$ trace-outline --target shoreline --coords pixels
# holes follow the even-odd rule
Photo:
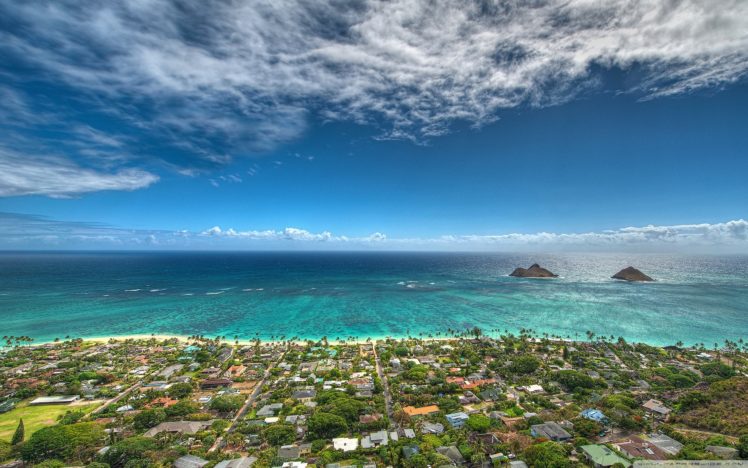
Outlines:
[[[120,342],[128,340],[140,341],[154,339],[158,341],[176,340],[183,344],[193,341],[188,335],[166,334],[161,334],[137,334],[102,336],[86,337],[71,337],[71,339],[80,339],[84,342],[105,343],[112,341]],[[329,346],[374,343],[380,341],[393,340],[397,341],[410,340],[429,342],[447,342],[461,340],[474,340],[474,336],[434,337],[380,336],[382,337],[369,337],[365,338],[357,337],[353,340],[345,340],[339,341],[328,338]],[[285,343],[304,344],[308,341],[319,342],[322,337],[292,340],[249,339],[240,339],[236,340],[230,339],[220,341],[230,345],[246,346],[255,344],[257,340],[262,344],[268,344],[277,345]],[[585,344],[598,343],[598,340],[588,340],[560,338],[547,338],[550,343]],[[630,344],[642,344],[658,348],[662,348],[675,345],[656,345],[640,341],[625,341]],[[41,341],[30,344],[30,346],[41,346],[57,343],[53,341]],[[482,334],[481,339],[501,340],[501,337],[488,334]],[[536,342],[541,342],[543,338],[531,337],[527,341]],[[683,344],[682,349],[696,348]],[[210,341],[214,338],[204,337]],[[66,341],[61,339],[58,343]]]

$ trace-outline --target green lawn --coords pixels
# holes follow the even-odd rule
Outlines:
[[[28,400],[18,404],[16,408],[6,413],[0,414],[0,440],[10,441],[20,418],[24,420],[25,434],[27,440],[36,430],[57,423],[58,416],[65,414],[66,411],[83,410],[87,412],[91,411],[100,404],[96,403],[84,405],[52,405],[28,406]]]

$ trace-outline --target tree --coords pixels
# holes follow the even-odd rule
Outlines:
[[[8,442],[0,440],[0,460],[6,460],[10,458],[14,450],[13,446]]]
[[[295,430],[293,426],[288,424],[273,424],[266,428],[263,433],[265,440],[273,446],[280,446],[290,444],[295,440]]]
[[[737,446],[741,458],[748,459],[748,433],[747,433],[740,436],[738,445]]]
[[[308,426],[308,430],[312,437],[310,438],[327,439],[334,438],[348,430],[348,426],[344,418],[334,414],[318,411],[309,418]]]
[[[555,373],[555,380],[568,389],[568,390],[573,391],[580,388],[587,389],[592,389],[595,385],[595,381],[589,376],[574,370],[563,370]]]
[[[563,447],[557,443],[551,441],[533,445],[524,452],[529,465],[538,468],[568,468],[572,466]]]
[[[168,390],[168,394],[173,398],[176,399],[182,399],[188,397],[192,393],[193,389],[192,384],[185,382],[174,383]]]
[[[134,425],[136,429],[142,430],[151,428],[166,420],[166,414],[164,410],[160,408],[153,409],[148,409],[141,412],[134,417]]]
[[[200,410],[200,406],[195,402],[187,400],[181,400],[173,405],[165,408],[165,412],[168,417],[172,417],[177,416],[181,417],[189,414],[198,412]]]
[[[215,410],[222,413],[227,413],[234,412],[240,409],[244,402],[244,395],[223,395],[214,399],[211,403],[211,409]]]
[[[19,444],[24,441],[25,435],[25,430],[24,426],[23,419],[20,419],[17,427],[15,431],[11,440],[11,444],[15,446]]]
[[[488,417],[482,414],[476,414],[470,414],[466,423],[469,428],[475,432],[484,433],[490,428],[491,421]]]
[[[131,466],[132,462],[147,459],[147,453],[157,449],[157,443],[154,439],[147,437],[137,436],[125,439],[112,445],[108,451],[102,456],[102,461],[107,463],[114,468],[124,467],[126,465]]]
[[[531,355],[523,355],[518,357],[513,361],[509,367],[509,370],[514,373],[521,374],[530,374],[534,372],[539,368],[541,364],[540,360],[535,357]]]
[[[597,435],[602,429],[602,425],[595,421],[584,418],[579,418],[574,421],[574,431],[582,436],[587,438],[591,438]]]
[[[96,448],[101,446],[106,439],[106,435],[101,425],[93,422],[86,422],[67,425],[49,426],[36,431],[21,448],[21,456],[26,461],[37,463],[47,459],[76,460],[84,459],[91,455]]]

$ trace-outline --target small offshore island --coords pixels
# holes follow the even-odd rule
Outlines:
[[[559,276],[535,263],[527,269],[519,267],[514,270],[509,276],[515,277],[530,278],[555,278]]]
[[[625,268],[614,275],[610,278],[617,279],[632,282],[650,282],[655,280],[632,266],[628,266],[630,267]]]
[[[748,349],[742,341],[708,349],[702,345],[658,347],[587,333],[587,341],[568,341],[527,330],[490,339],[478,327],[459,333],[453,330],[440,339],[321,340],[245,341],[197,336],[185,338],[159,336],[93,340],[71,339],[33,346],[29,337],[7,337],[0,354],[0,460],[5,466],[173,467],[392,467],[465,466],[559,467],[703,466],[692,460],[709,460],[709,466],[745,466],[748,455]]]

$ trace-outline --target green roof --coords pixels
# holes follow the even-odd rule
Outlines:
[[[605,445],[586,445],[581,447],[582,450],[594,464],[607,467],[619,463],[626,467],[631,466],[631,463],[617,454]]]

